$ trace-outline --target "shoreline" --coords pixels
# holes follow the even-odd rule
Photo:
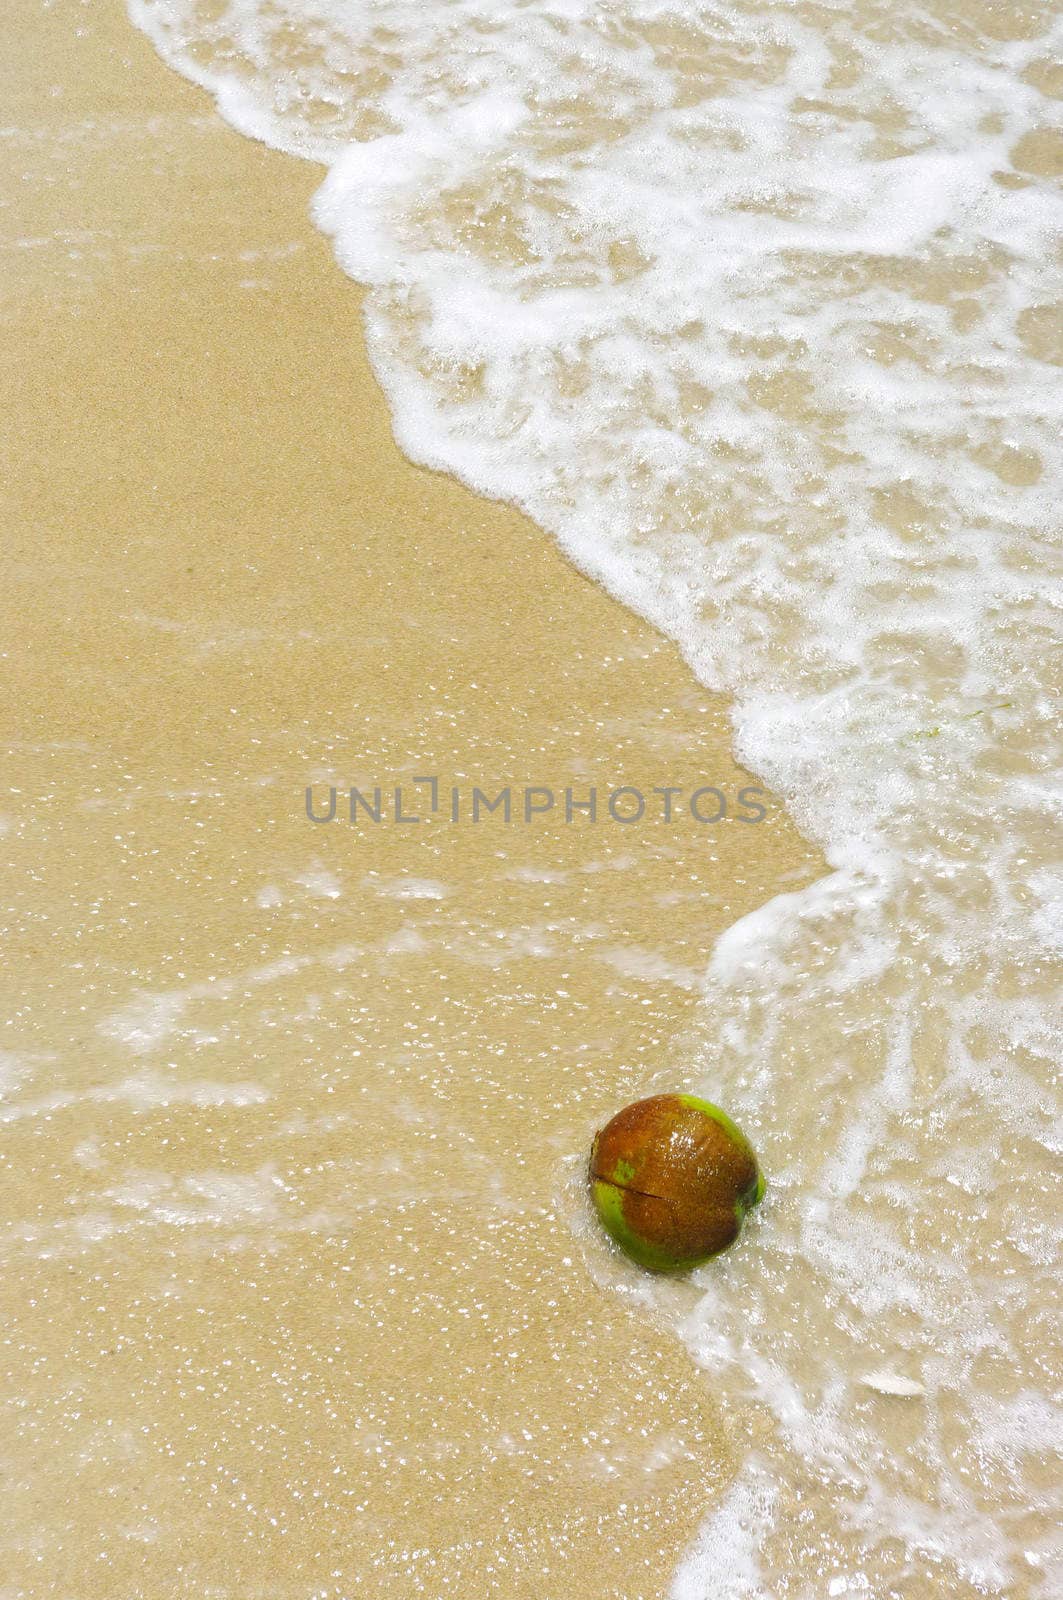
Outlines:
[[[823,867],[773,798],[765,826],[573,830],[556,811],[535,828],[393,828],[367,839],[312,826],[300,812],[306,782],[445,773],[468,789],[481,773],[519,776],[557,793],[618,771],[636,788],[759,785],[732,760],[727,703],[702,691],[672,645],[583,576],[528,519],[402,457],[364,349],[359,293],[308,220],[317,172],[238,135],[156,57],[116,4],[90,17],[65,0],[45,14],[18,0],[9,70],[14,123],[3,175],[5,246],[22,265],[3,296],[14,563],[3,623],[12,648],[6,713],[9,976],[26,997],[12,1044],[11,1260],[31,1290],[16,1317],[7,1405],[19,1407],[4,1563],[29,1595],[66,1582],[86,1600],[127,1592],[290,1595],[339,1580],[368,1594],[505,1580],[509,1597],[657,1600],[733,1465],[709,1383],[681,1346],[635,1308],[636,1279],[609,1294],[594,1279],[616,1270],[607,1246],[572,1219],[563,1178],[598,1121],[663,1073],[682,1083],[700,976],[719,932],[781,889],[812,881]]]

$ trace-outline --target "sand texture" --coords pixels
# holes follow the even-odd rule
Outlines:
[[[581,1211],[579,1175],[594,1127],[648,1084],[690,1085],[684,1036],[714,936],[738,915],[820,869],[775,802],[760,826],[448,823],[313,826],[304,815],[305,785],[391,785],[430,772],[444,784],[743,785],[728,752],[727,707],[700,692],[673,648],[574,571],[535,526],[402,458],[360,340],[359,297],[306,217],[318,170],[241,139],[133,33],[119,5],[14,1],[5,52],[2,245],[4,519],[3,646],[4,1165],[3,1594],[76,1598],[481,1595],[563,1600],[658,1597],[731,1462],[708,1375],[616,1289],[614,1260]]]

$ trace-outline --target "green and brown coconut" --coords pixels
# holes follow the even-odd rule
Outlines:
[[[762,1199],[766,1186],[750,1143],[731,1118],[713,1104],[683,1093],[653,1096],[625,1107],[595,1136],[590,1161],[590,1182],[595,1207],[605,1228],[627,1255],[644,1267],[659,1272],[678,1272],[697,1266],[729,1247],[738,1236],[746,1213]]]

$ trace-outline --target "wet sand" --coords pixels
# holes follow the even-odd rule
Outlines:
[[[318,170],[267,151],[225,129],[206,98],[166,71],[116,5],[16,3],[3,70],[8,114],[0,171],[5,485],[3,882],[4,948],[3,1248],[9,1287],[1,1381],[7,1494],[0,1558],[6,1594],[92,1596],[498,1595],[563,1600],[658,1597],[731,1462],[708,1379],[622,1292],[635,1286],[585,1221],[576,1176],[595,1125],[648,1084],[698,1085],[690,1038],[699,972],[723,926],[819,868],[774,801],[762,825],[537,821],[313,826],[304,815],[305,785],[384,787],[430,772],[444,785],[718,786],[730,794],[751,780],[730,760],[726,706],[699,690],[673,648],[572,569],[535,526],[401,457],[361,345],[359,297],[306,217]]]

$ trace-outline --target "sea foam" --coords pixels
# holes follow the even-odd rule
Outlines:
[[[729,1105],[758,1142],[773,1185],[749,1247],[701,1274],[701,1297],[679,1330],[724,1397],[745,1462],[674,1582],[678,1600],[837,1595],[1046,1595],[1063,1587],[1043,1467],[1061,1432],[1048,1395],[1055,1251],[1050,1173],[1062,902],[1051,842],[1058,822],[1058,527],[1061,401],[1059,53],[1063,29],[1049,7],[970,0],[910,4],[591,0],[129,0],[133,19],[239,130],[327,167],[313,210],[346,271],[366,285],[369,347],[407,454],[526,509],[576,563],[677,640],[702,683],[733,696],[736,750],[824,851],[831,875],[760,910],[721,938],[705,986],[702,1059],[690,1081]]]

